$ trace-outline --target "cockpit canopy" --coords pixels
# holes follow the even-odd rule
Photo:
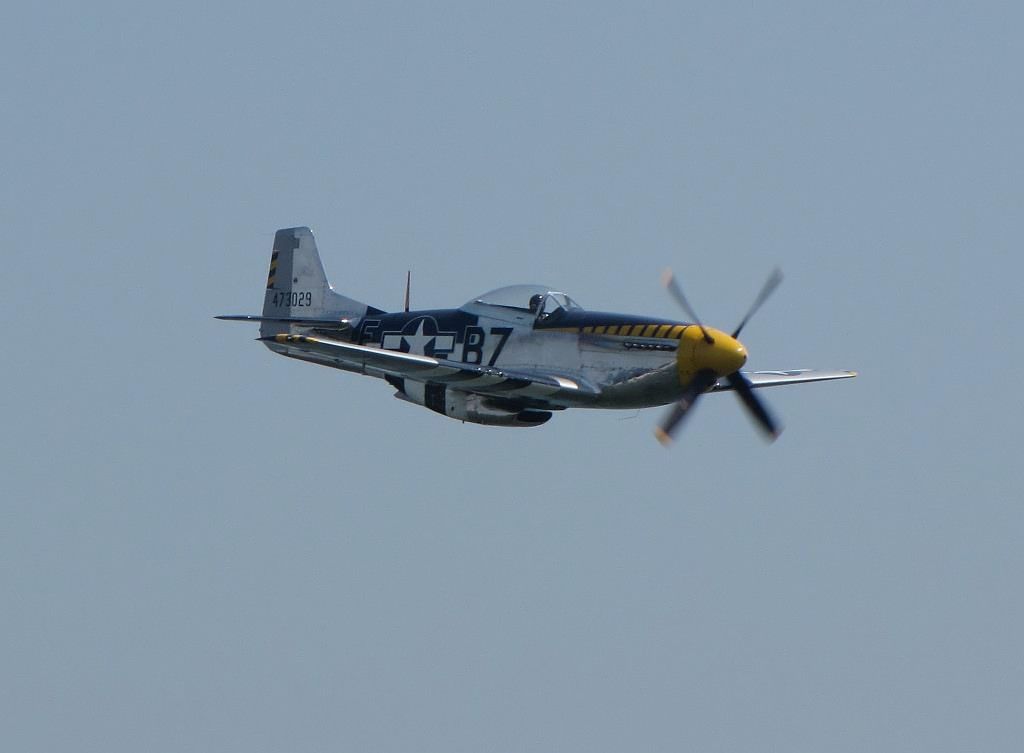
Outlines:
[[[481,306],[491,307],[527,313],[539,316],[549,316],[559,311],[583,310],[581,306],[565,293],[553,289],[548,286],[527,284],[502,287],[483,294],[466,303],[462,309],[476,309]]]

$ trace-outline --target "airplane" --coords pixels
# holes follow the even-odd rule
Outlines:
[[[737,327],[730,333],[702,324],[669,270],[661,281],[691,321],[585,310],[565,293],[545,285],[512,285],[485,293],[454,309],[409,310],[408,277],[404,311],[390,313],[338,293],[327,280],[313,234],[307,226],[276,231],[261,315],[219,315],[218,319],[260,323],[259,340],[275,354],[383,379],[396,390],[395,397],[461,421],[494,426],[529,427],[546,423],[555,412],[570,408],[633,409],[672,405],[654,432],[667,446],[700,397],[709,392],[733,391],[768,440],[778,436],[782,428],[754,391],[766,387],[850,378],[856,372],[807,370],[741,371],[748,353],[737,337],[782,279],[778,271],[772,274]]]

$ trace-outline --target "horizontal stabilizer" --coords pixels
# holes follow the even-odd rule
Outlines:
[[[271,317],[255,315],[219,315],[214,317],[219,320],[257,322],[272,322],[322,328],[347,329],[351,328],[352,320],[344,318],[318,318],[296,317]]]

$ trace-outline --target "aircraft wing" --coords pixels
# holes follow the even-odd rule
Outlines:
[[[458,390],[509,399],[526,399],[559,404],[564,400],[570,403],[585,401],[600,394],[598,389],[577,378],[502,369],[489,366],[469,364],[339,341],[328,338],[291,334],[280,334],[259,339],[280,347],[284,354],[338,368],[376,376],[392,376],[427,382],[447,384]]]
[[[750,382],[752,387],[758,388],[819,381],[824,381],[854,377],[858,374],[852,371],[832,370],[833,371],[821,370],[800,369],[796,370],[741,372]],[[722,379],[713,387],[711,391],[727,391],[733,389],[726,380]]]

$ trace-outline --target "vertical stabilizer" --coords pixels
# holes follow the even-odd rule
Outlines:
[[[369,307],[365,304],[337,293],[327,280],[313,234],[307,226],[277,230],[275,235],[263,307],[263,317],[274,318],[337,319],[363,317]],[[260,336],[265,337],[289,331],[287,322],[262,321]]]

